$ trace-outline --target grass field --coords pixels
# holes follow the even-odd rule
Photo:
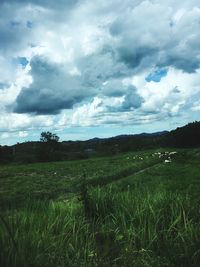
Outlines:
[[[200,260],[200,149],[193,149],[177,150],[176,154],[171,153],[171,162],[164,162],[170,155],[163,149],[123,154],[107,158],[96,158],[87,160],[23,165],[4,165],[0,166],[0,259],[2,267],[31,267],[116,266],[156,267],[160,266],[187,267],[198,267]]]

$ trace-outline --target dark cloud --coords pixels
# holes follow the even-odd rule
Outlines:
[[[104,47],[102,50],[94,54],[87,56],[81,58],[76,62],[78,67],[81,71],[83,78],[84,85],[87,85],[92,86],[97,88],[101,87],[102,83],[108,80],[111,80],[117,78],[117,79],[122,78],[128,76],[131,72],[123,62],[117,62],[115,56],[114,52],[111,48],[109,49],[108,49]]]
[[[117,49],[119,57],[119,60],[123,61],[126,64],[131,68],[137,68],[142,62],[143,59],[148,60],[148,58],[151,58],[153,54],[155,54],[157,50],[154,48],[146,46],[141,47],[133,48],[131,44],[127,45],[128,46],[124,46],[120,47]]]
[[[13,111],[17,113],[51,114],[59,113],[63,109],[71,109],[76,104],[86,99],[91,98],[98,94],[102,96],[121,96],[125,94],[126,89],[122,84],[120,77],[125,77],[129,71],[125,64],[115,62],[112,53],[103,50],[97,54],[83,57],[77,61],[77,66],[81,73],[82,74],[76,76],[70,75],[65,65],[52,63],[43,58],[38,57],[34,57],[30,63],[31,69],[30,73],[33,79],[33,82],[29,88],[23,88],[17,98],[14,106]],[[109,81],[107,86],[102,85],[108,81]],[[111,78],[114,81],[110,82]],[[119,79],[115,79],[116,76]]]
[[[33,82],[29,88],[23,88],[18,96],[14,105],[13,110],[16,113],[23,113],[46,114],[55,114],[59,113],[63,109],[69,109],[73,107],[73,105],[80,102],[86,98],[92,95],[91,88],[87,88],[83,87],[80,79],[76,77],[70,76],[67,72],[62,66],[50,63],[43,58],[36,57],[30,62],[31,68],[31,74],[33,78]]]
[[[140,108],[144,100],[143,99],[137,92],[137,88],[133,86],[129,86],[129,87],[126,92],[126,94],[124,100],[122,104],[122,108],[125,112],[126,111],[133,109],[137,109]]]
[[[124,98],[122,103],[118,106],[107,105],[106,107],[108,112],[116,113],[116,117],[118,112],[130,112],[128,111],[139,109],[144,101],[144,100],[140,95],[136,87],[131,85],[132,86],[125,87],[127,86],[122,86],[124,92],[123,96]]]
[[[18,26],[14,27],[11,25],[5,25],[4,27],[0,27],[0,36],[1,40],[0,45],[0,50],[3,50],[3,52],[9,50],[9,49],[16,50],[19,48],[23,41],[22,38],[26,32],[25,30]],[[17,43],[17,47],[16,45]]]
[[[73,104],[78,100],[72,98],[68,99],[63,98],[63,94],[55,95],[57,94],[53,94],[47,89],[41,88],[41,90],[35,90],[35,88],[32,88],[28,89],[23,89],[17,99],[15,109],[14,107],[14,112],[19,113],[24,113],[45,114],[58,114],[61,110],[62,109],[72,108]]]
[[[110,80],[106,82],[106,83],[102,85],[101,90],[101,94],[105,96],[112,97],[118,97],[123,96],[127,88],[125,87],[120,79],[110,79]]]
[[[185,72],[190,73],[194,73],[200,66],[200,59],[197,57],[193,56],[192,58],[191,53],[189,57],[190,50],[189,48],[187,53],[186,51],[181,55],[180,53],[173,53],[170,55],[166,56],[163,63],[162,61],[157,63],[157,66],[160,67],[167,67],[172,66]],[[200,56],[200,52],[199,50],[199,54]],[[191,52],[192,54],[192,51]]]

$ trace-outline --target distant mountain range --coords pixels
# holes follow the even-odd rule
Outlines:
[[[55,161],[60,160],[67,160],[84,159],[89,157],[114,155],[118,153],[146,149],[150,149],[164,147],[200,147],[200,122],[195,121],[184,126],[171,131],[164,131],[152,133],[145,133],[129,135],[120,135],[108,138],[98,138],[96,137],[92,139],[84,141],[65,141],[53,143],[43,142],[26,142],[10,146],[0,146],[0,163],[21,162]]]
[[[120,139],[121,137],[121,139],[129,137],[137,137],[135,136],[139,137],[143,137],[154,136],[161,136],[166,134],[170,132],[168,131],[159,131],[161,132],[148,133],[144,133],[146,132],[138,134],[126,135],[119,135],[114,137],[110,137],[113,138]]]

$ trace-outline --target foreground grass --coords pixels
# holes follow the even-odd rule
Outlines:
[[[182,153],[168,165],[161,163],[136,175],[131,175],[119,180],[114,179],[104,186],[83,187],[81,195],[75,193],[67,198],[36,200],[29,198],[18,207],[14,205],[9,206],[1,212],[0,237],[1,266],[9,267],[28,266],[60,267],[69,266],[152,266],[199,266],[200,258],[200,209],[199,205],[200,195],[200,155],[199,150],[189,150]],[[93,163],[96,167],[100,164],[99,171],[103,166],[102,161]],[[127,155],[125,155],[121,162],[128,162]],[[95,175],[92,179],[97,179]]]

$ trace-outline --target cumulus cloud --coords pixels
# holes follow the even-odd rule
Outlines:
[[[138,71],[153,64],[159,67],[166,67],[171,66],[189,73],[196,71],[199,67],[199,59],[200,50],[197,44],[200,32],[199,33],[200,5],[195,1],[191,1],[190,5],[186,4],[187,11],[184,10],[185,1],[181,8],[175,4],[174,5],[169,1],[165,1],[165,4],[157,1],[143,1],[142,3],[133,9],[127,9],[125,14],[121,14],[110,26],[110,31],[113,36],[117,38],[116,48],[118,52],[119,59]]]
[[[28,133],[25,131],[19,131],[19,135],[18,133],[19,137],[22,137],[23,138],[28,136]]]
[[[41,115],[45,115],[51,122],[57,121],[57,128],[91,125],[133,125],[166,120],[177,116],[179,121],[187,114],[188,121],[193,112],[199,112],[199,102],[195,101],[199,94],[200,48],[199,44],[200,34],[199,26],[200,16],[200,5],[199,0],[167,1],[153,0],[123,0],[98,0],[94,1],[86,0],[49,1],[35,0],[1,0],[0,5],[0,101],[0,130],[11,131],[19,126],[19,131],[24,132],[33,123],[35,128],[41,129],[45,119],[41,119]],[[9,119],[15,124],[8,123]]]
[[[122,104],[122,108],[125,110],[137,109],[141,107],[143,100],[143,99],[137,92],[137,91],[136,87],[132,86],[129,86],[129,88],[127,90],[124,100]]]
[[[79,102],[91,94],[90,91],[90,87],[88,87],[86,93],[83,89],[80,79],[72,75],[68,74],[64,66],[50,63],[43,58],[34,57],[31,62],[31,75],[33,79],[33,83],[27,88],[23,88],[17,97],[15,102],[13,111],[17,113],[24,113],[47,114],[55,114],[59,113],[63,109],[70,109],[74,104]]]

